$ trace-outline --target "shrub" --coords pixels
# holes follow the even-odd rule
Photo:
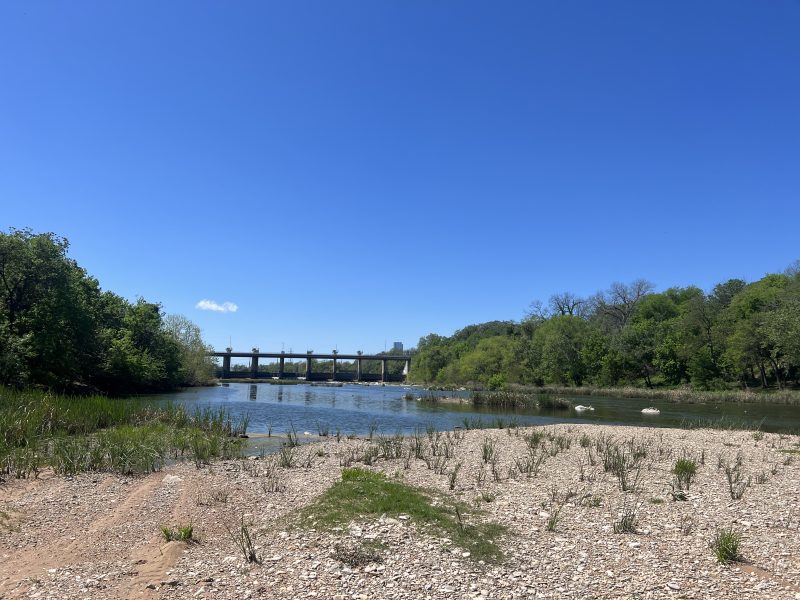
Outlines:
[[[239,523],[235,525],[224,524],[225,528],[231,538],[242,553],[245,559],[249,563],[255,563],[260,564],[261,560],[258,556],[255,549],[255,545],[251,531],[251,524],[245,522],[244,515],[242,515]]]

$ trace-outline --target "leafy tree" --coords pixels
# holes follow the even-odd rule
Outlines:
[[[642,382],[646,386],[690,384],[702,389],[721,389],[736,385],[783,386],[800,378],[800,270],[794,267],[779,275],[769,275],[751,284],[735,278],[716,285],[708,295],[695,286],[677,287],[653,294],[651,283],[640,279],[628,285],[617,283],[588,302],[568,292],[551,296],[548,310],[536,301],[521,323],[500,321],[468,326],[449,337],[430,335],[420,341],[411,375],[421,381],[452,382],[481,381],[497,385],[512,383],[579,385],[585,382],[600,386]]]
[[[739,375],[740,379],[746,380],[748,370],[757,369],[762,387],[768,387],[768,367],[772,367],[774,377],[779,386],[783,385],[782,372],[783,368],[776,354],[776,350],[765,329],[765,322],[779,309],[784,292],[790,280],[786,275],[768,275],[759,281],[745,287],[731,299],[721,318],[725,320],[726,329],[728,333],[726,341],[727,347],[724,356],[730,369]]]
[[[512,338],[503,336],[494,336],[481,339],[474,348],[466,351],[458,359],[446,367],[444,374],[447,380],[459,382],[476,381],[487,383],[492,376],[508,373],[511,369],[515,354],[515,342]]]
[[[163,322],[163,329],[177,341],[181,348],[181,356],[180,383],[187,386],[206,385],[214,379],[214,363],[208,353],[214,350],[205,344],[202,337],[200,328],[185,316],[176,314],[167,315]]]
[[[533,340],[533,345],[539,349],[539,359],[537,369],[542,380],[549,383],[581,385],[587,373],[587,369],[582,352],[584,344],[588,336],[588,323],[584,320],[573,316],[566,315],[553,317],[536,330]]]
[[[35,384],[65,390],[94,388],[115,393],[168,389],[184,383],[196,383],[189,373],[196,372],[202,362],[198,348],[199,331],[194,331],[191,344],[176,331],[168,332],[163,328],[161,306],[140,300],[134,304],[110,292],[101,291],[98,282],[67,256],[68,241],[54,234],[12,229],[7,233],[0,233],[0,383],[19,385]]]

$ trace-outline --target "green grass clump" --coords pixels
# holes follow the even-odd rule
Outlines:
[[[166,526],[161,527],[161,533],[166,542],[175,541],[190,542],[194,541],[192,524],[181,526],[180,525],[175,528],[166,527]]]
[[[676,461],[672,471],[675,477],[677,489],[681,491],[688,491],[693,480],[697,472],[698,467],[695,460],[688,458],[681,458]]]
[[[741,535],[730,527],[726,529],[719,529],[710,543],[710,546],[719,563],[726,564],[740,560],[739,548],[741,541]]]
[[[359,468],[348,468],[342,470],[342,479],[331,487],[311,505],[301,512],[301,525],[330,529],[355,521],[371,517],[408,515],[417,525],[431,527],[447,537],[456,545],[468,551],[475,560],[498,561],[502,558],[502,553],[496,542],[497,538],[505,532],[505,527],[494,523],[465,523],[463,517],[472,513],[466,505],[457,504],[440,497],[435,506],[431,497],[426,491],[387,479],[384,475]]]

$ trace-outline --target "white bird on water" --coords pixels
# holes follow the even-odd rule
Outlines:
[[[656,415],[660,414],[660,410],[654,407],[650,407],[642,409],[642,414],[655,415]]]

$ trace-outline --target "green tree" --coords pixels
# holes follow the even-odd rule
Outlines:
[[[782,275],[768,275],[758,281],[745,287],[733,297],[721,316],[727,333],[726,346],[724,358],[729,369],[734,373],[738,373],[741,380],[747,380],[748,372],[757,369],[762,387],[769,386],[768,368],[772,368],[774,378],[779,386],[783,385],[782,372],[783,368],[775,353],[775,349],[765,329],[765,322],[771,318],[779,308],[786,288],[790,281],[789,277]]]
[[[537,354],[539,358],[537,368],[542,380],[549,383],[582,385],[587,373],[587,368],[582,350],[589,333],[589,326],[586,321],[578,317],[567,315],[559,315],[550,319],[539,327],[534,334],[533,344],[538,350]]]
[[[179,343],[181,350],[181,364],[179,375],[181,385],[189,386],[206,385],[213,381],[214,375],[214,360],[207,354],[214,349],[204,344],[200,328],[185,316],[176,314],[166,315],[163,321],[163,329]]]

